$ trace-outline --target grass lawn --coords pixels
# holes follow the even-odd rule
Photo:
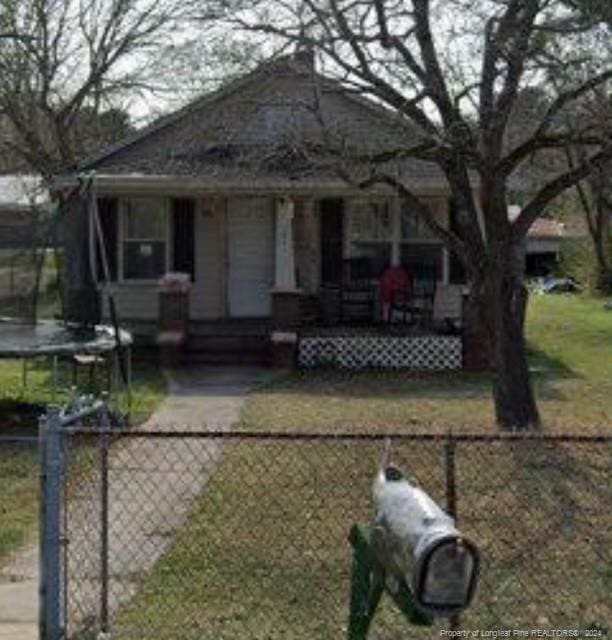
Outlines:
[[[22,368],[20,360],[0,360],[0,565],[7,554],[30,541],[35,534],[38,520],[38,456],[36,442],[36,418],[34,414],[25,419],[15,402],[43,405],[51,402],[51,371],[48,361],[41,359],[29,370],[27,390],[22,388]],[[147,418],[165,395],[165,382],[159,371],[154,367],[136,364],[133,373],[133,422],[138,423]],[[65,369],[60,372],[63,380],[70,380],[69,372]],[[28,438],[18,442],[14,438]]]
[[[495,429],[490,382],[487,375],[454,372],[440,375],[418,375],[371,372],[356,373],[328,370],[319,372],[291,373],[278,379],[254,393],[242,418],[242,427],[252,429],[310,430],[426,431],[459,432],[491,431]],[[533,296],[530,303],[527,330],[537,396],[546,429],[552,432],[607,432],[612,430],[612,311],[605,311],[601,300],[571,296]]]
[[[223,456],[168,553],[143,580],[138,596],[114,620],[116,637],[160,637],[177,639],[268,640],[346,637],[350,579],[350,549],[346,539],[350,524],[371,518],[370,485],[381,455],[381,444],[352,441],[271,441],[227,443]],[[612,628],[612,527],[610,511],[612,452],[611,445],[519,444],[459,444],[456,453],[460,527],[483,549],[482,581],[474,606],[463,619],[463,629],[596,628]],[[438,430],[493,431],[491,399],[487,377],[461,374],[419,377],[397,374],[347,374],[328,372],[286,375],[254,391],[244,412],[241,427],[269,431],[312,430]],[[549,431],[609,431],[612,414],[612,312],[603,311],[601,301],[564,297],[537,297],[531,304],[528,329],[539,400]],[[444,493],[441,443],[397,443],[392,455],[443,505]],[[386,603],[371,634],[372,639],[397,640],[411,635],[437,637],[445,622],[423,631],[411,630]],[[207,442],[194,442],[190,450],[195,455]]]

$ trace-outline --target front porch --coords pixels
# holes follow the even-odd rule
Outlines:
[[[463,338],[461,333],[414,326],[374,324],[357,326],[345,325],[326,326],[310,323],[283,330],[273,321],[243,319],[239,321],[228,319],[216,321],[191,322],[183,361],[189,363],[225,364],[232,363],[265,364],[280,367],[308,369],[323,368],[352,369],[379,369],[421,371],[425,372],[458,370],[463,367]]]
[[[462,367],[463,286],[457,283],[447,251],[395,197],[346,194],[342,197],[275,196],[239,196],[219,194],[191,198],[123,196],[105,197],[107,238],[113,238],[108,258],[115,276],[103,289],[113,294],[119,317],[128,325],[138,323],[149,330],[153,342],[176,341],[178,328],[188,361],[215,362],[266,361],[285,366],[444,370]],[[172,295],[163,303],[158,278],[171,271],[183,272],[186,285],[185,298],[179,305]],[[448,200],[439,195],[430,197],[431,206],[445,226],[449,224]],[[159,240],[147,239],[154,234],[140,228],[152,224],[151,210],[157,211]],[[136,240],[127,233],[136,222],[140,225]],[[174,319],[174,312],[188,315]]]
[[[272,296],[271,353],[285,352],[280,361],[288,365],[292,358],[300,368],[331,367],[349,369],[404,369],[416,371],[460,370],[463,366],[464,287],[441,282],[417,280],[408,292],[398,290],[399,296],[391,296],[391,302],[385,302],[384,275],[378,279],[370,278],[359,281],[347,279],[323,285],[312,295],[299,290],[273,291]]]
[[[293,360],[302,369],[324,366],[352,369],[375,368],[404,369],[425,371],[460,369],[463,363],[462,329],[463,286],[450,284],[449,256],[439,241],[429,235],[408,210],[402,208],[397,199],[326,198],[309,204],[288,198],[279,202],[276,209],[275,278],[272,293],[272,344],[273,360],[288,365]],[[441,219],[445,219],[445,201],[441,198],[431,202]]]

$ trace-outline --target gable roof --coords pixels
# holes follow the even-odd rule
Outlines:
[[[554,219],[550,218],[538,217],[534,222],[528,231],[528,238],[547,239],[562,239],[565,235],[564,224]]]
[[[303,55],[293,55],[267,62],[245,76],[160,119],[82,164],[79,170],[94,170],[99,174],[115,176],[177,176],[206,179],[220,183],[250,180],[288,179],[294,181],[338,180],[337,159],[329,153],[326,141],[332,137],[336,145],[349,147],[361,154],[374,153],[408,144],[416,138],[414,128],[396,114],[361,96],[351,94],[339,83],[317,73]],[[413,159],[389,162],[394,172],[402,178],[443,181],[443,175],[435,164]],[[356,170],[368,171],[365,163]]]

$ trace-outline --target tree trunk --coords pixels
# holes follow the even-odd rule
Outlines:
[[[602,237],[598,238],[593,238],[596,259],[595,288],[598,292],[604,295],[608,295],[612,293],[612,267],[607,258],[608,246],[607,248],[608,241],[607,237]]]
[[[541,425],[532,385],[527,356],[524,332],[524,325],[527,303],[527,291],[520,279],[501,270],[498,274],[492,273],[486,275],[480,287],[476,287],[477,296],[475,302],[478,306],[488,339],[489,357],[493,375],[493,392],[497,425],[504,431],[517,431],[538,430]]]
[[[534,395],[527,358],[524,330],[524,316],[526,309],[527,293],[522,285],[515,295],[521,299],[518,303],[523,309],[509,310],[507,305],[501,309],[496,322],[495,338],[493,344],[493,360],[495,368],[494,382],[494,397],[497,423],[502,429],[516,431],[540,429],[540,418]]]

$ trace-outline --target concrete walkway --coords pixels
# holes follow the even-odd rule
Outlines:
[[[8,565],[0,572],[0,640],[38,640],[38,547],[30,547],[15,554]]]
[[[183,522],[193,501],[203,488],[220,455],[221,443],[201,439],[149,440],[126,438],[114,444],[109,453],[109,599],[110,613],[134,595],[138,579],[151,568],[172,542],[173,533]],[[168,395],[159,410],[138,431],[191,431],[228,430],[237,421],[249,390],[270,376],[269,371],[257,368],[201,367],[174,372],[169,376]],[[69,616],[73,620],[83,620],[97,615],[100,609],[100,576],[99,545],[100,537],[99,481],[96,473],[71,495],[68,509]],[[17,554],[0,574],[0,640],[28,640],[37,638],[38,596],[38,551],[33,547]]]

